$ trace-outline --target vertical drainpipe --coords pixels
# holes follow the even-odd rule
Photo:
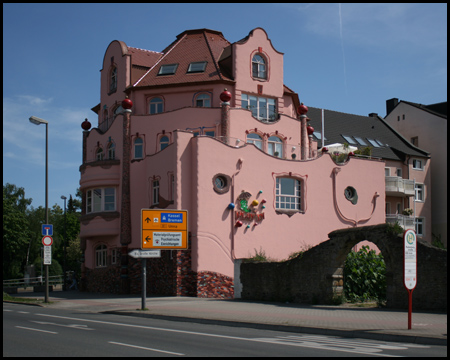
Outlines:
[[[306,114],[308,110],[308,109],[302,102],[301,104],[297,110],[300,115],[301,129],[301,160],[306,160],[308,156],[308,148],[309,148],[308,144],[307,123],[308,118],[307,118]]]
[[[127,98],[122,102],[123,112],[123,145],[122,168],[122,187],[120,225],[120,242],[122,246],[121,251],[121,261],[120,290],[122,294],[130,294],[130,280],[128,276],[128,246],[131,242],[131,219],[130,196],[130,173],[131,151],[131,138],[130,134],[131,122],[131,112],[132,102]]]
[[[230,107],[231,93],[225,88],[223,92],[220,95],[220,100],[222,101],[221,106],[221,139],[224,143],[228,145],[229,144],[230,128]]]

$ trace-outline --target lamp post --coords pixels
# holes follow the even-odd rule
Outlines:
[[[63,291],[66,291],[66,271],[67,273],[66,264],[66,202],[67,196],[66,198],[63,194],[60,198],[64,200],[64,238],[63,243],[64,249],[63,268]]]
[[[34,116],[31,116],[29,119],[30,122],[36,125],[45,124],[46,126],[46,141],[45,162],[45,224],[49,224],[48,217],[48,121]],[[49,303],[49,281],[48,264],[44,265],[45,269],[45,303]]]

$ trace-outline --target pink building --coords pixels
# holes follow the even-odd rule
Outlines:
[[[298,251],[314,246],[327,239],[327,233],[340,228],[385,223],[385,162],[380,160],[350,157],[342,164],[336,165],[329,153],[320,151],[308,125],[308,110],[301,105],[297,94],[283,84],[283,53],[277,51],[263,29],[257,27],[241,40],[230,44],[220,32],[206,29],[184,31],[162,53],[133,48],[120,41],[112,41],[106,51],[101,72],[101,101],[93,109],[98,115],[98,126],[90,130],[88,121],[83,122],[83,163],[80,168],[84,211],[81,221],[81,244],[85,255],[82,267],[82,285],[89,291],[112,292],[139,292],[140,263],[127,255],[129,251],[141,248],[141,209],[182,209],[188,211],[189,250],[162,250],[162,258],[149,262],[149,293],[156,294],[213,297],[234,297],[234,279],[238,274],[237,260],[250,257],[261,252],[272,259],[281,260]]]

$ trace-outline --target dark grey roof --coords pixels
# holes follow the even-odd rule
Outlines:
[[[372,116],[364,116],[333,111],[324,109],[324,128],[326,141],[325,146],[335,143],[342,143],[347,142],[342,135],[351,136],[355,141],[355,136],[363,139],[368,145],[372,147],[372,156],[386,159],[399,160],[403,161],[406,155],[425,157],[429,157],[429,153],[416,147],[409,142],[390,126],[380,117],[376,115]],[[321,118],[321,109],[312,107],[308,107],[309,110],[307,116],[312,120],[308,123],[317,131],[321,132],[322,127]],[[376,147],[369,143],[368,139],[378,140],[384,146]],[[359,148],[365,147],[364,145],[348,143]],[[318,140],[318,146],[321,147],[321,140]]]

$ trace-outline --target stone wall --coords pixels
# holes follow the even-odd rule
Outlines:
[[[205,271],[197,273],[191,269],[191,250],[172,251],[164,250],[161,253],[161,258],[155,259],[151,258],[147,260],[147,283],[146,288],[148,296],[156,295],[163,296],[183,296],[221,298],[234,298],[234,289],[233,278],[218,273]],[[121,294],[121,285],[120,281],[121,267],[119,263],[102,268],[90,269],[86,269],[86,277],[85,290],[90,292]],[[141,294],[142,288],[142,275],[141,260],[128,257],[127,270],[130,286],[130,294]]]
[[[403,236],[392,233],[392,228],[386,224],[339,230],[329,233],[329,239],[291,260],[277,263],[250,263],[242,262],[240,270],[240,280],[242,284],[241,298],[245,299],[317,304],[329,304],[334,297],[342,294],[343,276],[342,267],[346,257],[354,245],[364,240],[372,241],[380,250],[385,260],[386,266],[387,298],[387,307],[407,309],[408,305],[408,294],[403,284]],[[413,293],[413,310],[447,310],[447,251],[433,247],[427,243],[419,240],[417,249],[418,275],[417,286]]]

